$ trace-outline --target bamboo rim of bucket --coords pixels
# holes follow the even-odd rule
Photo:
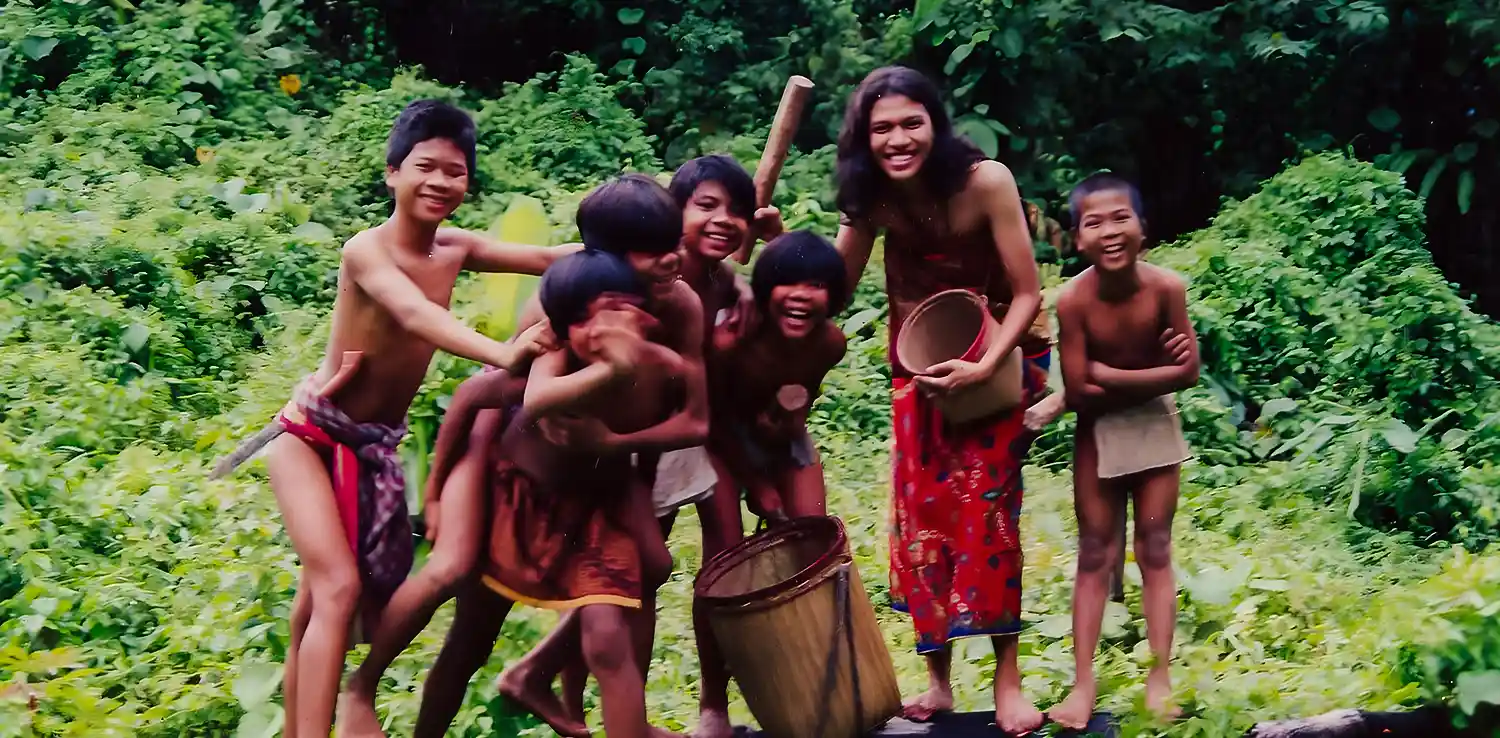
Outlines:
[[[694,597],[703,605],[712,609],[752,611],[770,607],[805,594],[836,575],[843,566],[853,564],[848,548],[845,527],[839,518],[829,516],[797,518],[757,534],[716,556],[703,566],[695,580]],[[815,560],[792,576],[769,586],[734,595],[713,595],[707,590],[729,571],[771,548],[801,538],[814,538],[826,539],[829,547]]]
[[[914,374],[924,374],[933,364],[921,367],[911,367],[905,359],[910,350],[906,347],[914,334],[911,330],[921,316],[934,309],[940,304],[956,299],[972,304],[981,312],[981,328],[965,352],[956,358],[967,357],[974,353],[976,348],[981,346],[986,337],[985,318],[990,317],[988,309],[984,299],[974,292],[966,289],[956,288],[935,293],[920,303],[902,323],[896,346],[896,359],[905,368]]]

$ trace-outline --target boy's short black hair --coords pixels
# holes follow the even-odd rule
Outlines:
[[[540,303],[553,331],[560,340],[566,340],[568,328],[588,317],[590,303],[605,293],[617,293],[646,298],[646,288],[632,267],[619,255],[597,250],[583,250],[559,259],[544,272],[538,290]]]
[[[410,103],[397,118],[389,135],[386,153],[386,162],[389,167],[398,170],[416,145],[425,141],[438,138],[450,140],[464,153],[471,178],[476,173],[476,128],[472,117],[464,111],[448,103],[433,99],[422,99]]]
[[[749,173],[732,157],[721,154],[703,156],[690,160],[677,169],[669,185],[670,192],[680,208],[685,208],[699,185],[708,182],[719,183],[728,194],[730,212],[748,220],[753,217],[756,203],[755,185]]]
[[[666,189],[649,176],[638,174],[627,174],[599,186],[583,199],[576,214],[576,220],[585,248],[621,255],[632,252],[655,254],[665,254],[676,250],[682,238],[682,212]]]
[[[1084,199],[1096,193],[1110,191],[1123,191],[1127,193],[1137,218],[1144,220],[1145,216],[1142,199],[1138,188],[1130,181],[1118,175],[1108,172],[1100,172],[1089,176],[1077,184],[1072,190],[1069,196],[1069,211],[1070,229],[1077,231],[1082,213],[1082,204]]]
[[[833,245],[826,239],[810,231],[799,230],[785,233],[765,245],[753,269],[751,288],[758,306],[763,310],[767,309],[772,291],[778,286],[791,285],[807,282],[817,282],[825,285],[829,294],[829,315],[836,315],[842,311],[847,295],[847,275],[845,262]]]

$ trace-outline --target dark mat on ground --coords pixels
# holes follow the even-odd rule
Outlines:
[[[1001,738],[1006,735],[993,725],[994,712],[988,711],[939,715],[930,723],[915,723],[898,718],[893,720],[880,730],[870,734],[869,738]],[[1100,712],[1096,714],[1085,731],[1079,732],[1053,729],[1050,735],[1058,738],[1069,738],[1087,736],[1097,736],[1101,738],[1118,738],[1118,727],[1112,715]],[[736,738],[771,738],[742,726],[736,730]],[[1045,728],[1035,735],[1049,735]]]

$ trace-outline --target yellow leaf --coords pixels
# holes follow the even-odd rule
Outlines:
[[[502,273],[481,275],[482,291],[478,301],[479,313],[486,333],[495,336],[508,336],[515,330],[515,323],[521,308],[536,287],[538,278],[527,275]],[[550,246],[551,226],[544,205],[537,199],[525,196],[517,196],[505,212],[496,221],[491,229],[493,235],[502,241],[527,245]]]
[[[198,147],[195,152],[197,161],[201,164],[206,164],[212,161],[216,155],[213,149],[206,147]]]
[[[302,87],[302,82],[298,74],[287,74],[279,78],[279,85],[283,92],[289,95],[294,95],[298,93]]]

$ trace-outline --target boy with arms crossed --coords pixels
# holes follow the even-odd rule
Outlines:
[[[323,738],[330,732],[340,673],[352,626],[377,626],[385,603],[410,570],[413,556],[402,469],[395,449],[404,432],[403,419],[436,349],[501,366],[521,366],[549,340],[543,328],[525,333],[511,344],[498,343],[462,325],[446,310],[460,270],[539,273],[565,251],[496,244],[463,231],[438,228],[463,201],[474,162],[474,126],[467,114],[444,103],[424,99],[410,104],[396,121],[388,143],[386,181],[395,197],[395,210],[388,222],[354,236],[344,248],[327,355],[317,372],[302,384],[275,421],[286,431],[271,442],[266,456],[271,485],[304,571],[293,605],[284,687],[287,735]]]
[[[1143,582],[1143,607],[1153,662],[1146,684],[1146,705],[1159,714],[1171,716],[1169,667],[1176,613],[1176,596],[1171,559],[1171,527],[1178,497],[1180,464],[1189,457],[1172,395],[1196,384],[1200,372],[1196,336],[1186,310],[1186,292],[1182,280],[1170,271],[1137,261],[1145,237],[1138,191],[1129,183],[1111,175],[1094,175],[1078,185],[1070,196],[1078,247],[1093,265],[1071,281],[1057,303],[1066,401],[1077,413],[1074,465],[1075,503],[1080,539],[1073,608],[1076,679],[1072,693],[1048,714],[1062,726],[1081,730],[1092,716],[1097,696],[1093,664],[1115,559],[1123,549],[1123,519],[1127,496],[1135,508],[1135,551]]]
[[[681,232],[681,213],[662,186],[643,175],[627,175],[596,188],[580,205],[577,220],[586,250],[612,254],[626,263],[646,291],[642,306],[655,318],[653,336],[681,355],[686,396],[678,412],[649,427],[622,434],[611,431],[598,417],[554,418],[547,423],[548,436],[567,446],[592,449],[600,454],[638,451],[654,460],[659,450],[700,443],[707,433],[706,393],[701,366],[702,320],[696,295],[677,279],[677,240]],[[448,469],[464,452],[452,452],[480,409],[505,407],[518,378],[505,371],[487,371],[461,384],[439,433],[437,457],[424,506],[434,549],[426,564],[393,598],[385,628],[375,634],[370,655],[349,680],[347,693],[367,717],[361,735],[378,735],[373,701],[383,672],[427,624],[438,607],[458,593],[476,564],[485,531],[482,473],[473,469]],[[629,530],[637,536],[647,589],[635,620],[636,643],[649,655],[655,589],[671,575],[672,561],[650,511],[649,489],[643,485],[634,503],[647,506]],[[582,723],[570,723],[550,690],[550,680],[539,688],[526,680],[502,680],[502,693],[566,735],[583,730]],[[518,325],[528,331],[545,324],[540,292],[524,308]],[[558,629],[572,637],[573,652],[582,658],[577,627],[579,615],[571,613]]]
[[[830,318],[843,308],[847,277],[842,257],[827,240],[804,230],[778,236],[762,252],[753,271],[752,287],[760,314],[756,329],[742,339],[721,325],[710,358],[712,425],[709,445],[730,471],[736,487],[744,487],[763,517],[776,519],[825,515],[826,499],[821,463],[806,427],[807,414],[827,372],[844,357],[847,339]]]

